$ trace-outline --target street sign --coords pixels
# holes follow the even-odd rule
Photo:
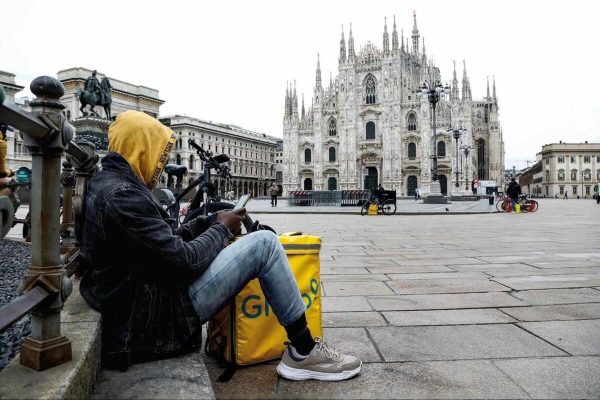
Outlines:
[[[30,182],[31,176],[31,170],[27,167],[21,167],[19,168],[18,168],[15,174],[16,176],[16,180],[20,183],[26,183]]]

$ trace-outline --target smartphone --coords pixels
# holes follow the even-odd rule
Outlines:
[[[234,210],[237,210],[241,208],[244,208],[250,199],[251,198],[250,194],[245,194],[240,197],[237,203],[234,208]]]

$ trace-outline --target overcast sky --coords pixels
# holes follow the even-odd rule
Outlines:
[[[158,89],[165,103],[160,114],[185,114],[207,120],[238,125],[248,129],[281,137],[286,81],[296,80],[299,94],[303,92],[309,105],[314,85],[317,53],[320,53],[323,81],[328,84],[330,72],[336,75],[342,23],[347,33],[351,22],[357,51],[370,40],[381,48],[384,19],[387,15],[390,34],[393,16],[407,38],[412,28],[412,9],[416,10],[419,32],[425,38],[427,53],[441,69],[443,80],[452,80],[452,60],[457,60],[459,79],[462,75],[462,59],[466,59],[474,99],[484,97],[486,90],[486,76],[495,75],[506,151],[506,166],[524,166],[547,143],[562,141],[577,142],[600,142],[600,53],[597,46],[600,38],[599,7],[597,1],[428,1],[424,0],[390,1],[196,1],[46,1],[0,0],[0,69],[17,74],[17,83],[26,86],[37,75],[55,75],[60,70],[78,66],[93,69],[117,79]]]

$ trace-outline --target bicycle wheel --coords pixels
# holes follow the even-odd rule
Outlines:
[[[502,207],[504,201],[505,200],[501,199],[496,202],[496,208],[498,212],[503,212],[505,211]]]
[[[396,211],[397,207],[393,200],[386,200],[382,206],[381,208],[383,213],[386,215],[393,215]]]
[[[370,201],[369,203],[368,201],[364,203],[361,209],[361,216],[368,214],[368,210],[370,205]]]
[[[509,200],[504,200],[503,204],[501,206],[504,211],[509,213],[513,211],[511,201]]]
[[[534,200],[530,200],[529,208],[528,211],[531,212],[536,212],[538,208],[538,202]]]

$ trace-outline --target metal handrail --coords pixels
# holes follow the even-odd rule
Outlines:
[[[0,333],[4,331],[9,326],[18,320],[44,301],[53,294],[40,286],[36,286],[17,298],[10,303],[0,309]]]

